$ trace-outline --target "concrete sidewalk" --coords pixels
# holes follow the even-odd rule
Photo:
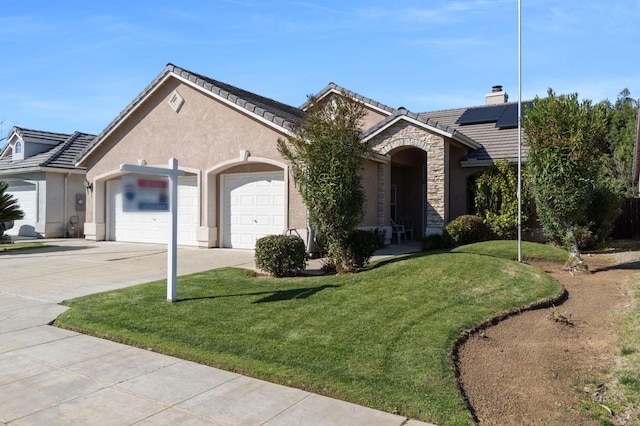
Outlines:
[[[0,422],[13,425],[46,424],[91,424],[112,425],[135,424],[166,425],[180,424],[199,425],[425,425],[399,416],[189,362],[175,358],[60,329],[47,325],[66,309],[58,304],[62,300],[153,280],[166,278],[166,250],[162,246],[108,242],[95,243],[82,240],[53,240],[54,248],[0,253]],[[183,274],[226,266],[254,268],[253,252],[244,250],[178,248],[178,274]]]

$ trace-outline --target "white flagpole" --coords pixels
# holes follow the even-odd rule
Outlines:
[[[517,191],[518,203],[518,262],[522,262],[522,131],[521,126],[522,104],[522,94],[521,71],[521,0],[518,0],[518,187]]]

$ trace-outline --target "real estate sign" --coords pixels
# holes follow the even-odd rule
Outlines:
[[[123,209],[124,212],[169,212],[169,183],[167,178],[143,176],[133,176],[129,175],[122,177]]]

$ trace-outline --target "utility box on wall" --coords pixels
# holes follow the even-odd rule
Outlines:
[[[85,208],[86,202],[86,195],[84,194],[76,194],[76,211],[85,211],[86,207]]]

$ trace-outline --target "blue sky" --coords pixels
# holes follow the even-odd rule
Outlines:
[[[122,1],[41,1],[24,0],[3,2],[0,17],[0,38],[4,60],[0,69],[0,138],[6,135],[14,125],[38,130],[98,133],[170,63],[297,107],[331,81],[393,107],[403,106],[416,112],[480,105],[493,85],[502,84],[514,102],[517,98],[517,0],[440,0],[391,2],[379,0],[313,1],[258,0]],[[522,0],[522,99],[544,96],[549,86],[559,93],[579,93],[581,98],[595,100],[614,99],[626,86],[633,97],[640,98],[640,0]]]

